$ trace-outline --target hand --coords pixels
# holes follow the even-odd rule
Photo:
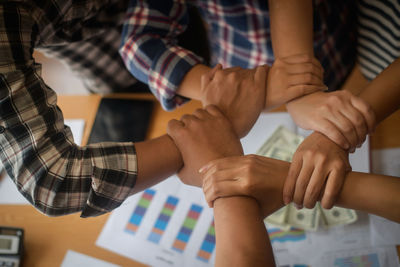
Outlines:
[[[361,146],[369,132],[372,132],[375,126],[375,115],[369,105],[361,99],[346,91],[337,91],[328,93],[318,92],[299,98],[287,103],[287,109],[290,114],[297,125],[305,129],[317,131],[323,134],[344,149],[349,149],[352,151],[357,147]]]
[[[286,205],[292,201],[300,208],[304,207],[309,208],[313,208],[322,195],[321,203],[323,208],[332,208],[340,192],[347,171],[351,171],[351,167],[348,158],[348,153],[326,137],[318,132],[315,132],[304,140],[295,153],[289,171],[288,176],[285,182],[283,192],[283,198]]]
[[[220,63],[208,73],[202,76],[201,83],[201,100],[204,106],[211,104],[216,105],[228,118],[231,121],[236,132],[239,137],[244,137],[249,131],[256,121],[264,107],[267,69],[268,68],[263,66],[252,69],[243,69],[238,67],[223,69]]]
[[[268,75],[266,97],[265,108],[270,109],[286,103],[294,99],[317,91],[326,90],[327,88],[323,83],[323,69],[318,60],[306,54],[302,54],[283,58],[277,58],[269,71]]]
[[[243,153],[242,146],[231,125],[225,116],[221,113],[217,107],[213,106],[207,106],[206,109],[198,109],[191,115],[184,115],[180,121],[176,120],[172,120],[168,123],[167,132],[174,141],[181,153],[184,163],[183,168],[179,171],[178,175],[185,184],[187,184],[201,187],[202,183],[202,178],[198,171],[202,166],[211,160],[217,159],[222,157],[242,155]]]
[[[263,215],[266,217],[283,206],[282,197],[281,197],[284,180],[289,168],[289,163],[269,158],[256,155],[247,155],[239,157],[230,157],[216,160],[209,163],[200,170],[203,177],[203,189],[207,201],[212,208],[214,200],[221,197],[238,196],[250,196],[257,199],[262,209]]]

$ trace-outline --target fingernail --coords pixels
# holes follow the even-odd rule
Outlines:
[[[303,208],[303,206],[301,205],[297,205],[299,204],[294,203],[295,208],[298,210]]]
[[[198,170],[199,173],[201,173],[205,172],[209,167],[208,163],[207,165],[205,165]]]
[[[283,201],[285,205],[288,205],[290,202],[290,198],[288,197],[284,197]]]

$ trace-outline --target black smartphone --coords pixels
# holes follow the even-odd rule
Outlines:
[[[145,140],[150,121],[153,108],[153,101],[147,100],[117,99],[118,98],[102,98],[96,116],[88,142],[88,144],[102,142],[136,142]]]

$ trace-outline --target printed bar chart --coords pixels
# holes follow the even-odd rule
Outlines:
[[[278,228],[272,228],[268,229],[268,233],[271,241],[271,243],[277,242],[298,241],[305,240],[306,238],[305,231],[301,229],[291,227],[287,232]]]
[[[182,225],[172,246],[173,251],[174,250],[182,253],[185,249],[187,244],[194,229],[197,223],[199,217],[203,209],[204,208],[200,206],[193,203]]]
[[[208,263],[214,250],[215,246],[215,234],[214,219],[211,224],[203,241],[199,251],[196,258],[204,262]]]
[[[148,237],[148,240],[154,243],[158,244],[161,238],[167,227],[170,220],[179,201],[179,199],[175,197],[171,196],[169,196],[166,201],[150,233]]]
[[[136,207],[134,211],[125,228],[125,231],[129,233],[134,234],[137,232],[141,222],[149,207],[154,196],[156,192],[155,191],[151,189],[146,189],[148,190],[145,190]]]
[[[335,265],[333,266],[342,267],[380,267],[378,255],[376,254],[369,254],[367,255],[355,256],[343,258],[337,258],[334,263]]]

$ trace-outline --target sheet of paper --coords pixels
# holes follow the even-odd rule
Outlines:
[[[377,246],[396,245],[400,245],[400,224],[375,215],[370,215],[371,229],[370,227],[371,232],[371,236],[372,244]]]
[[[0,204],[10,205],[19,204],[29,204],[29,203],[18,191],[16,186],[9,176],[5,173],[4,172],[4,176],[0,179]]]
[[[61,265],[61,267],[75,267],[79,266],[92,267],[120,267],[120,265],[116,265],[87,255],[73,251],[74,250],[68,250]]]
[[[366,247],[356,249],[348,250],[343,250],[333,251],[325,253],[322,257],[316,259],[312,262],[312,266],[324,266],[347,267],[353,266],[368,267],[399,267],[399,261],[396,248],[394,246],[382,247],[370,247],[366,246]]]
[[[373,173],[393,176],[400,177],[400,148],[392,148],[388,149],[382,149],[372,150],[372,167]]]
[[[215,233],[210,229],[213,219],[212,210],[207,207],[201,190],[193,187],[184,185],[174,176],[148,190],[135,195],[125,201],[122,206],[114,211],[109,218],[96,243],[97,245],[138,261],[154,266],[213,266],[215,254]],[[369,243],[369,223],[367,215],[367,222],[361,221],[353,225],[326,230],[318,235],[297,229],[286,231],[272,227],[268,229],[275,253],[280,256],[279,265],[309,264],[310,258],[314,257],[317,251],[322,256],[321,246],[332,243],[326,250],[339,249],[348,242],[347,247],[356,248],[365,242]],[[246,154],[255,153],[277,128],[281,125],[294,132],[299,131],[288,113],[273,113],[269,114],[262,114],[253,128],[247,136],[241,140]],[[353,165],[359,164],[356,168],[361,171],[368,171],[369,161],[368,142],[363,147],[355,152]],[[197,212],[196,219],[190,219],[187,224],[188,214],[196,214],[193,210],[193,205],[202,212]],[[185,224],[189,226],[189,230],[181,227]],[[296,251],[303,251],[303,255]]]
[[[83,132],[84,132],[85,121],[82,119],[65,119],[64,121],[65,125],[69,126],[73,135],[75,143],[78,145],[82,145]]]

